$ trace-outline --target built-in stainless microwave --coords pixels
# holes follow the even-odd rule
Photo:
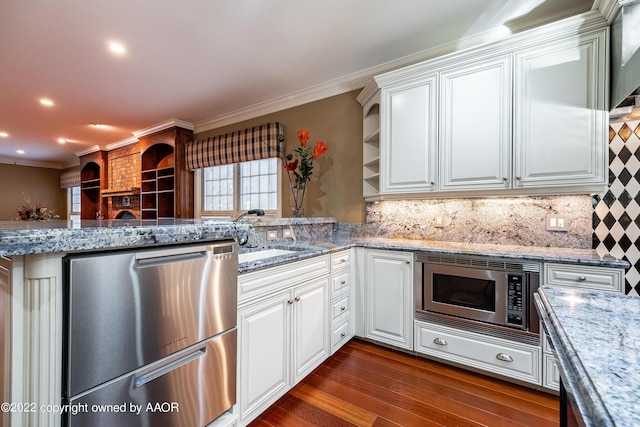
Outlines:
[[[533,303],[533,293],[539,288],[539,275],[540,267],[538,263],[515,262],[498,258],[466,256],[448,256],[425,254],[419,254],[415,260],[422,265],[422,278],[416,285],[416,312],[433,313],[535,333],[539,333],[539,319]]]

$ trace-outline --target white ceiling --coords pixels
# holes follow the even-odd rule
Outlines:
[[[112,0],[106,1],[66,0],[4,0],[0,6],[0,131],[10,135],[0,138],[0,162],[63,168],[78,163],[76,153],[130,139],[133,133],[173,118],[196,124],[196,131],[228,123],[231,118],[260,113],[361,87],[370,75],[449,51],[503,36],[512,31],[592,9],[593,0],[259,0]],[[116,56],[107,49],[108,41],[119,41],[127,47],[126,55]],[[47,108],[38,103],[45,96],[56,104]],[[103,129],[92,127],[92,122],[109,125]],[[68,140],[63,144],[56,142],[60,137]]]

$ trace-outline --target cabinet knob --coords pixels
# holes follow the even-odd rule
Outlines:
[[[300,301],[300,296],[296,296],[298,297],[295,297],[295,301],[298,302]]]
[[[287,300],[287,302],[289,305],[293,304],[293,300]]]
[[[578,282],[579,281],[581,282],[586,281],[586,276],[579,276],[578,278]]]
[[[506,182],[508,182],[508,178],[507,177],[503,177],[503,181]]]
[[[344,281],[343,279],[340,283],[342,284],[340,285],[345,285],[346,283],[345,279]]]
[[[513,358],[509,355],[505,353],[498,353],[496,356],[497,359],[502,361],[509,362],[513,362]]]
[[[341,338],[344,338],[346,335],[346,333],[344,332],[341,333]]]
[[[342,259],[341,258],[340,263],[345,263],[346,261],[346,259]]]
[[[521,180],[522,179],[521,176],[516,176],[517,181],[518,180]]]
[[[346,309],[347,308],[343,306],[342,308],[341,306],[341,311],[345,311]]]
[[[436,345],[445,346],[447,345],[447,341],[442,338],[438,338],[440,337],[436,338],[433,341]]]
[[[405,264],[409,265],[410,263],[411,265],[411,261],[407,261],[409,260],[405,261]]]
[[[435,184],[434,180],[433,182],[432,180],[429,184],[432,186],[436,185]]]

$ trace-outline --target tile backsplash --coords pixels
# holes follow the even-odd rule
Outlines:
[[[378,236],[392,238],[419,239],[472,243],[505,244],[512,245],[592,249],[592,198],[588,194],[578,196],[539,196],[503,198],[414,200],[373,202],[367,203],[366,214],[367,225],[376,226]],[[567,219],[568,231],[547,231],[545,225],[546,215],[561,215]],[[442,228],[436,223],[439,216],[442,222]]]

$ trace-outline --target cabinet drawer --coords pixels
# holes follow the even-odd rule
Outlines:
[[[415,333],[416,351],[422,353],[497,374],[539,385],[541,381],[540,369],[541,365],[541,351],[539,347],[454,329],[424,322],[416,322]]]
[[[331,254],[331,265],[332,271],[339,270],[337,269],[345,268],[350,266],[351,254],[351,250],[346,250],[348,251],[343,251]]]
[[[340,297],[333,300],[331,305],[332,309],[331,323],[333,324],[339,322],[343,318],[349,316],[350,312],[350,301],[349,294],[346,294],[342,297]]]
[[[307,259],[265,269],[239,275],[238,280],[238,305],[250,300],[272,294],[273,292],[329,273],[330,269],[330,259],[327,254]]]
[[[617,268],[610,268],[546,263],[544,266],[544,283],[547,285],[580,288],[618,292],[622,292],[623,284],[624,270]]]
[[[334,297],[341,294],[345,292],[349,289],[350,283],[350,273],[347,269],[344,273],[336,275],[332,275],[331,296]]]
[[[331,342],[331,355],[335,352],[351,338],[350,326],[350,322],[348,319],[347,321],[337,326],[332,329]]]

